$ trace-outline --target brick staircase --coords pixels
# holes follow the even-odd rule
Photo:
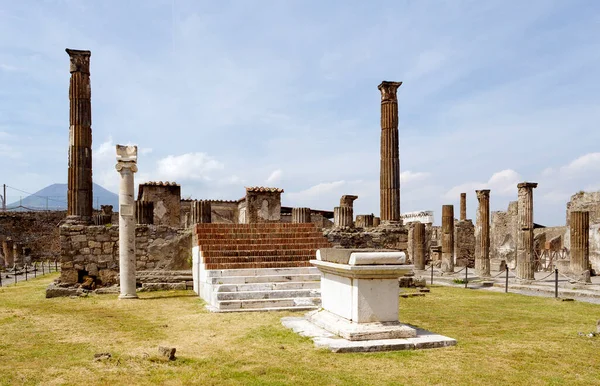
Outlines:
[[[193,269],[194,289],[207,303],[210,310],[219,312],[242,311],[287,310],[291,309],[302,310],[312,309],[320,306],[320,275],[317,269],[311,266],[309,260],[314,259],[317,249],[331,246],[314,224],[268,223],[259,224],[196,224],[194,231]]]

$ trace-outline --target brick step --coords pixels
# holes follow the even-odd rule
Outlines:
[[[316,225],[312,223],[283,223],[278,222],[274,223],[266,223],[244,224],[225,224],[207,223],[203,223],[195,224],[195,230],[218,229],[306,229],[316,229]]]
[[[314,257],[318,248],[310,247],[312,248],[279,249],[268,249],[246,250],[223,250],[205,251],[201,254],[204,258],[215,257],[275,257],[296,256],[300,255],[305,256]]]
[[[319,275],[320,273],[316,267],[312,266],[306,267],[278,268],[256,269],[232,269],[210,270],[206,270],[206,277],[212,278],[213,277],[247,276],[274,277],[283,277],[293,275],[302,275],[306,274]],[[318,275],[316,280],[319,280]]]
[[[242,310],[246,309],[261,310],[272,308],[292,308],[308,307],[308,309],[318,308],[321,304],[320,297],[304,297],[299,299],[293,298],[271,299],[260,299],[238,300],[218,301],[215,307],[219,310]]]
[[[325,248],[328,246],[324,243],[313,243],[291,244],[266,244],[258,245],[240,244],[234,245],[230,244],[200,245],[199,250],[205,253],[215,252],[236,251],[260,251],[281,250],[279,251],[288,250],[316,250],[320,248]]]
[[[254,245],[258,246],[262,245],[295,244],[308,244],[312,243],[321,244],[329,244],[328,240],[321,235],[313,237],[291,238],[262,238],[264,239],[255,238],[231,239],[227,240],[223,239],[219,240],[215,239],[202,239],[198,240],[198,244],[202,247],[206,246],[223,245]]]
[[[262,283],[240,284],[227,284],[219,285],[216,289],[217,292],[233,293],[236,292],[263,291],[286,290],[304,290],[308,289],[315,290],[320,290],[320,281],[304,281],[302,282],[284,282]]]
[[[293,267],[295,262],[308,262],[312,259],[314,259],[314,255],[296,255],[292,256],[273,256],[269,257],[261,256],[250,256],[228,257],[204,257],[204,264],[228,264],[247,263],[251,264],[264,263],[282,263],[272,268],[279,267]],[[286,263],[292,265],[285,265]]]
[[[220,292],[216,292],[216,299],[218,302],[223,301],[256,300],[267,299],[286,299],[309,298],[316,298],[320,297],[320,289],[293,289],[291,290],[268,290],[264,291]]]
[[[300,232],[287,232],[272,231],[268,232],[239,232],[217,233],[196,233],[196,239],[205,241],[208,240],[219,240],[242,239],[261,239],[284,238],[288,238],[319,237],[323,238],[322,233],[310,231]]]
[[[236,263],[206,263],[205,265],[206,269],[235,269],[258,268],[277,268],[300,267],[306,267],[311,266],[308,260],[304,261],[290,261],[268,262],[262,261],[258,262]]]

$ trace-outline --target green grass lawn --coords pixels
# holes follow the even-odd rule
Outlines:
[[[141,293],[141,300],[119,301],[115,295],[45,299],[45,289],[55,275],[0,289],[0,384],[88,385],[155,384],[173,385],[188,384],[353,384],[478,385],[600,385],[600,338],[579,337],[577,333],[594,331],[600,315],[600,305],[575,302],[561,302],[553,299],[434,286],[426,297],[400,298],[400,315],[402,321],[457,339],[457,347],[426,350],[379,353],[337,354],[315,349],[310,339],[301,337],[281,325],[279,318],[299,313],[244,313],[214,314],[206,311],[201,300],[190,291]],[[162,361],[157,355],[157,345],[177,347],[177,361]],[[101,352],[111,352],[112,359],[94,362],[93,355]]]

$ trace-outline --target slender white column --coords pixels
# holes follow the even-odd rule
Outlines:
[[[120,289],[119,299],[133,299],[138,297],[136,294],[136,266],[135,233],[136,222],[135,213],[134,186],[134,173],[137,172],[137,146],[128,146],[116,145],[117,159],[116,169],[121,175],[119,195],[119,255]]]

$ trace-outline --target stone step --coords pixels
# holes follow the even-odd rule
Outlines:
[[[256,291],[228,292],[216,292],[216,301],[222,301],[247,300],[258,300],[277,299],[316,298],[320,297],[320,289],[293,289],[291,290],[278,290]]]
[[[218,284],[243,284],[266,283],[304,282],[320,281],[321,275],[319,274],[296,274],[292,275],[270,275],[258,276],[254,275],[244,276],[209,277],[207,279],[207,283],[215,285]]]
[[[233,292],[256,291],[290,290],[311,289],[320,290],[320,281],[304,281],[302,282],[285,282],[263,283],[239,284],[227,284],[219,285],[216,289],[217,292],[227,292],[225,293]]]
[[[281,307],[276,307],[256,308],[234,309],[219,309],[211,305],[204,306],[211,312],[220,313],[245,312],[266,312],[289,311],[296,311],[301,312],[314,310],[319,308],[319,306],[305,306]]]
[[[320,297],[304,297],[299,299],[293,298],[271,299],[260,299],[238,300],[217,301],[215,307],[219,310],[228,310],[261,309],[263,310],[269,308],[289,308],[302,307],[317,308],[321,303]]]
[[[258,259],[254,262],[242,263],[215,263],[205,262],[205,269],[209,270],[222,269],[238,269],[261,268],[279,268],[302,267],[311,267],[308,256],[305,261],[287,261],[274,257],[270,258],[266,258]],[[266,260],[278,260],[276,261],[264,261]]]
[[[212,270],[206,271],[206,277],[214,277],[237,276],[264,276],[277,275],[282,276],[302,274],[319,274],[319,270],[315,267],[309,267],[287,268],[248,269],[239,269],[231,270],[227,269],[219,270]]]

